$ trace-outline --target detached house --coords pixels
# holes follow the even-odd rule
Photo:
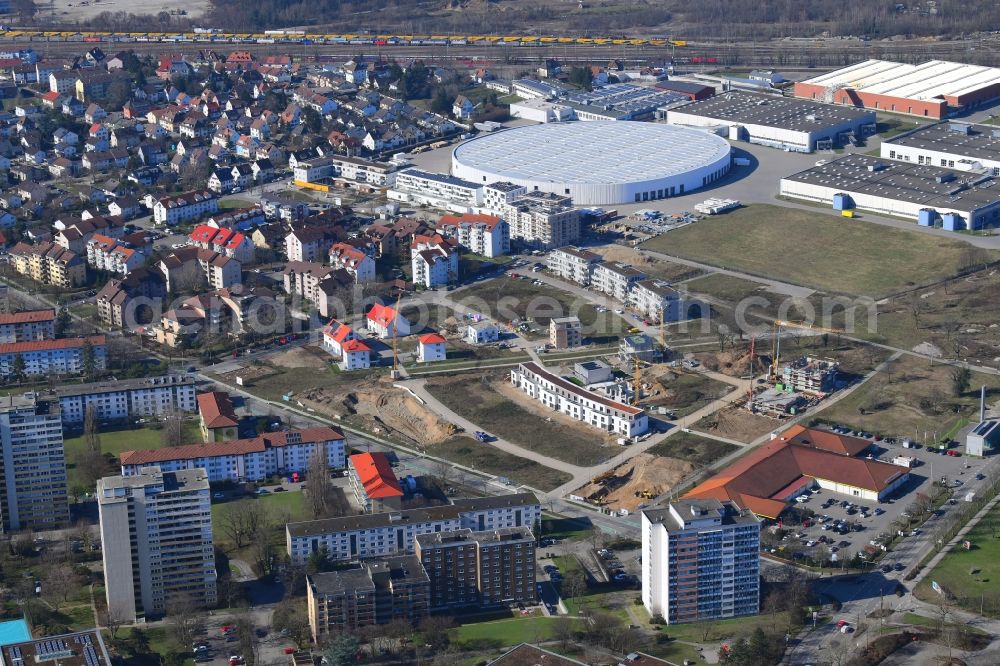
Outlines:
[[[410,334],[410,323],[392,307],[376,303],[368,312],[366,318],[367,327],[381,339],[406,336]]]

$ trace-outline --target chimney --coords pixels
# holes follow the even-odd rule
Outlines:
[[[985,413],[986,387],[984,384],[981,388],[980,405],[979,421],[982,422],[985,420]]]

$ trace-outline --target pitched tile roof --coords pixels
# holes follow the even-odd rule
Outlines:
[[[350,456],[349,460],[364,488],[366,494],[369,498],[380,499],[395,497],[402,497],[404,493],[393,471],[387,456],[383,453],[363,453]]]
[[[231,399],[228,394],[224,392],[215,391],[199,394],[197,398],[199,412],[206,428],[212,429],[216,428],[235,427],[239,424]]]
[[[53,321],[55,317],[55,312],[51,309],[45,309],[43,310],[33,310],[7,314],[0,314],[0,325],[6,325],[26,323],[33,323],[47,321]]]
[[[421,336],[418,341],[422,344],[435,344],[446,343],[446,339],[440,335],[435,333],[432,333]]]

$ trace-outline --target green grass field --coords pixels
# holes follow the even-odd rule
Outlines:
[[[967,246],[962,242],[855,220],[849,220],[822,212],[783,208],[775,205],[756,204],[658,236],[643,244],[644,248],[836,293],[876,296],[947,277],[958,270]]]
[[[429,452],[433,454],[480,471],[508,477],[514,482],[543,490],[550,490],[569,481],[572,477],[568,474],[510,454],[466,436],[457,436],[430,447]]]
[[[698,466],[705,466],[734,452],[738,447],[728,443],[690,433],[679,432],[670,436],[660,443],[647,450],[650,454],[688,461]]]
[[[264,505],[273,524],[272,537],[284,547],[284,527],[286,523],[307,520],[311,518],[303,493],[299,491],[290,491],[260,496],[247,496],[232,500],[218,501],[213,501],[212,506],[213,527],[217,545],[227,551],[232,548],[232,544],[227,539],[223,530],[219,527],[224,520],[226,508],[248,502],[258,502]],[[230,553],[231,556],[238,556],[238,553]]]
[[[515,618],[465,624],[451,630],[451,641],[461,644],[489,644],[495,647],[511,647],[525,642],[534,643],[551,640],[555,637],[554,629],[557,618],[551,617],[519,617]],[[582,619],[576,621],[582,623]]]
[[[492,387],[492,382],[504,381],[501,373],[487,371],[483,373],[432,377],[425,386],[431,394],[449,408],[494,435],[546,455],[580,465],[592,465],[609,458],[613,450],[600,444],[601,431],[584,426],[569,427],[557,420],[549,421],[512,402]],[[482,381],[487,377],[492,381]],[[593,435],[587,436],[592,429]]]
[[[989,617],[1000,617],[1000,546],[1000,508],[995,507],[965,536],[972,544],[972,550],[966,550],[959,545],[951,550],[914,590],[916,597],[932,603],[941,598],[931,587],[931,581],[935,581],[954,599],[956,604],[969,611],[977,613],[981,611]]]

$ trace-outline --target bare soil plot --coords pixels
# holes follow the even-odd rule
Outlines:
[[[782,422],[751,413],[741,406],[734,405],[725,408],[703,418],[690,427],[694,430],[700,431],[741,442],[748,443],[780,427]]]
[[[579,465],[594,465],[610,457],[617,446],[608,433],[585,425],[545,408],[510,385],[505,372],[488,371],[484,373],[469,373],[451,376],[437,376],[428,380],[426,387],[431,394],[449,408],[492,434],[542,454]]]
[[[671,458],[667,458],[642,452],[610,471],[597,477],[574,492],[591,502],[615,511],[623,509],[633,512],[641,505],[669,490],[696,469],[695,465],[687,461]]]
[[[729,455],[739,448],[735,445],[705,437],[692,433],[678,432],[665,439],[661,442],[647,450],[646,453],[663,457],[687,461],[699,467],[707,466]]]

